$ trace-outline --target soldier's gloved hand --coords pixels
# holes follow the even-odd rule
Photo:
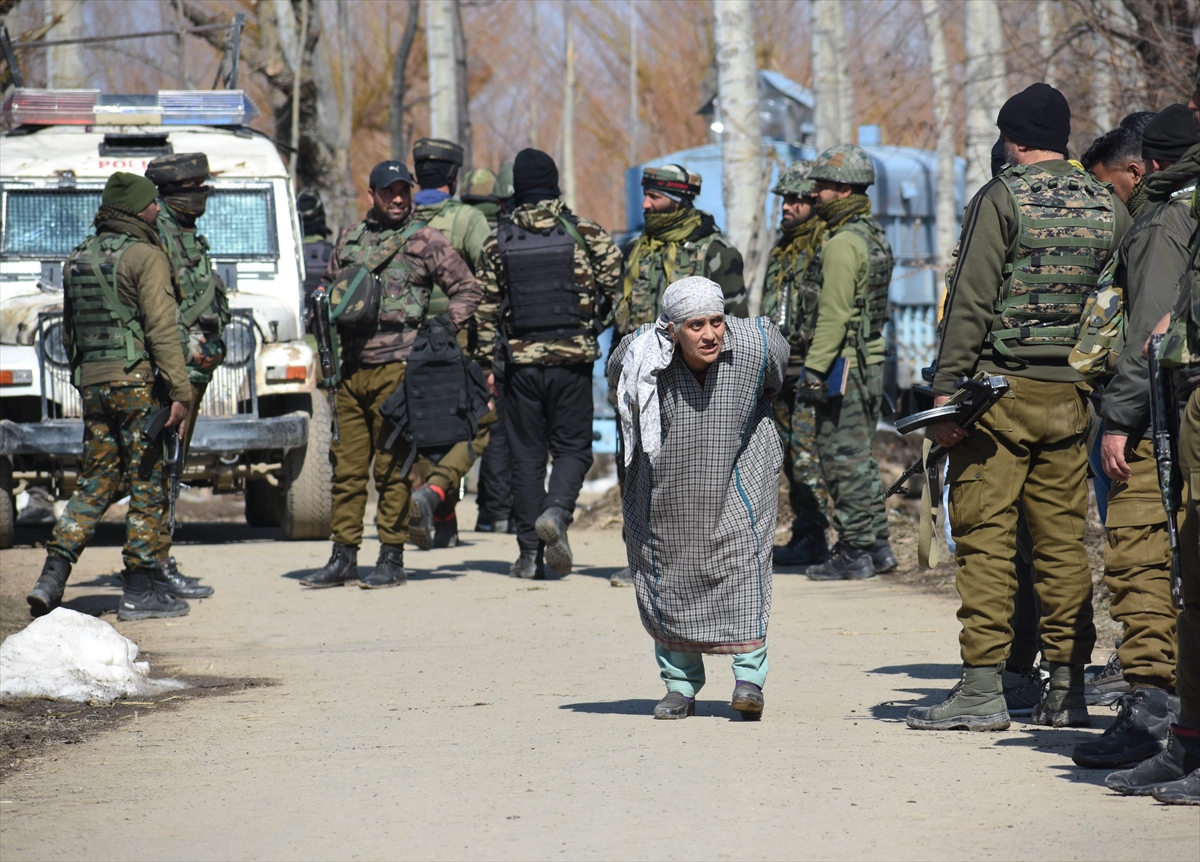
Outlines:
[[[805,368],[797,386],[797,398],[807,405],[825,405],[828,400],[826,393],[826,382],[823,376]]]

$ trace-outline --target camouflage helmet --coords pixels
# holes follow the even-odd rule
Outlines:
[[[875,173],[873,163],[869,155],[860,147],[850,144],[840,144],[829,148],[819,156],[809,174],[809,180],[822,180],[856,186],[871,186],[875,181]]]
[[[459,166],[463,165],[464,148],[452,141],[430,138],[423,138],[415,142],[412,153],[415,164],[430,160],[445,161]]]
[[[158,186],[168,185],[195,180],[205,181],[211,176],[207,156],[203,153],[182,153],[160,156],[149,162],[144,175]]]
[[[476,169],[469,173],[465,178],[461,192],[461,197],[464,202],[498,201],[495,193],[496,181],[496,175],[487,169]]]
[[[494,193],[501,201],[512,197],[515,193],[513,178],[513,162],[509,162],[502,164],[497,175],[495,184]]]
[[[780,196],[811,196],[814,191],[814,182],[808,177],[814,163],[807,160],[802,160],[794,163],[786,168],[781,174],[777,183],[771,192]]]
[[[690,200],[700,193],[702,180],[701,176],[684,168],[680,165],[674,164],[661,167],[648,167],[644,169],[641,184],[644,191],[663,194],[677,201],[685,199]]]

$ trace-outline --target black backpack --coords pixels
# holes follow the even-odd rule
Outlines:
[[[386,400],[381,411],[392,427],[385,444],[389,450],[401,436],[410,446],[410,453],[400,475],[406,475],[419,452],[437,463],[456,443],[472,441],[478,433],[480,420],[490,411],[490,393],[479,365],[464,354],[449,321],[440,316],[423,324],[418,330],[402,384]]]

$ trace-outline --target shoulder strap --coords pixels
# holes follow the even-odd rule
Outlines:
[[[591,259],[591,253],[585,241],[577,229],[576,225],[569,219],[560,213],[557,218],[565,230],[584,252],[590,263]]]
[[[363,265],[368,270],[373,272],[389,261],[407,242],[419,229],[426,226],[425,222],[413,219],[405,229],[394,234],[378,246]]]

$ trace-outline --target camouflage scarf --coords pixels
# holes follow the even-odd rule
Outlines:
[[[829,231],[833,231],[854,215],[871,215],[871,205],[869,197],[864,194],[851,193],[848,197],[835,200],[817,205],[814,210],[817,217],[824,221],[828,226]]]
[[[1136,219],[1143,208],[1148,201],[1148,194],[1145,181],[1145,177],[1131,189],[1126,206],[1131,218]]]
[[[1175,191],[1182,187],[1194,182],[1200,177],[1200,143],[1191,148],[1176,162],[1168,168],[1151,174],[1143,180],[1147,190],[1149,201],[1156,202],[1169,200]]]
[[[820,218],[814,215],[804,222],[784,230],[780,240],[771,250],[772,263],[778,263],[774,286],[777,292],[781,290],[788,273],[793,271],[800,256],[811,257],[825,229],[825,222]]]
[[[665,286],[670,284],[674,276],[674,268],[677,257],[678,245],[686,240],[702,224],[702,216],[698,210],[690,206],[673,212],[661,213],[645,212],[645,230],[632,249],[628,259],[624,288],[625,298],[630,296],[641,272],[642,259],[649,259],[652,273],[661,267],[665,274]]]

